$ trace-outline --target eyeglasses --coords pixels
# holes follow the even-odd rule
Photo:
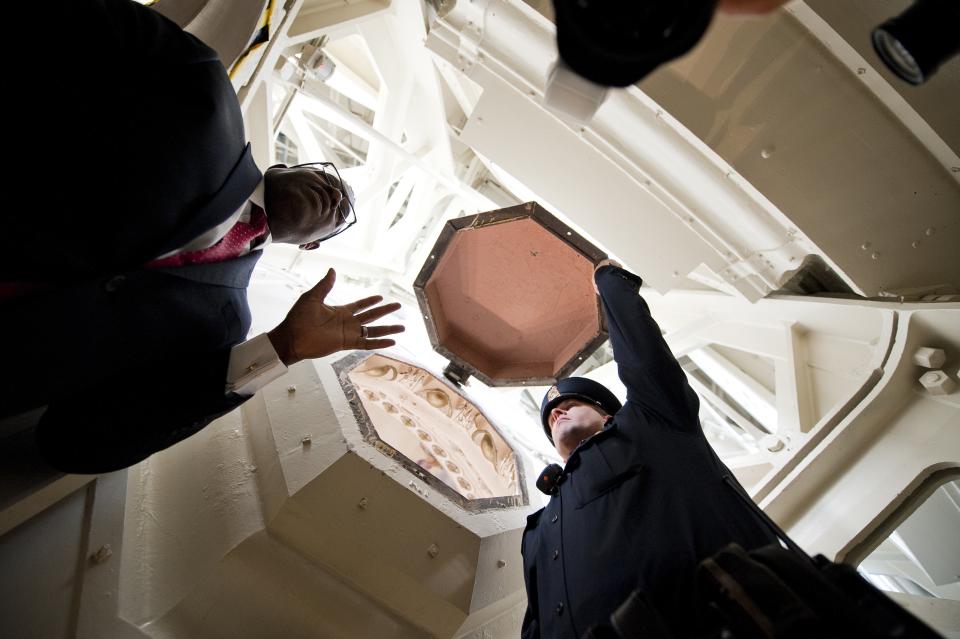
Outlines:
[[[341,217],[336,229],[331,233],[321,238],[299,246],[300,250],[314,250],[322,242],[338,235],[357,222],[356,213],[352,202],[347,190],[346,185],[334,164],[330,162],[312,162],[295,165],[289,168],[311,168],[320,172],[329,186],[341,192],[341,200],[338,206],[338,213]],[[332,182],[334,177],[337,183]]]

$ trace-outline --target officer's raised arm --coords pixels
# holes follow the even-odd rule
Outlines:
[[[627,271],[614,261],[604,260],[596,268],[594,278],[601,301],[620,378],[626,387],[628,401],[643,410],[656,413],[661,420],[685,428],[698,424],[696,418],[699,408],[699,400],[687,382],[685,374],[663,338],[660,328],[652,317],[645,301],[639,294],[641,278]]]

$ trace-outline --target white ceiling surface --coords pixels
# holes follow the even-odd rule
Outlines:
[[[555,56],[550,23],[539,13],[521,2],[446,2],[442,19],[412,3],[394,3],[387,11],[372,3],[307,3],[289,29],[298,43],[323,33],[332,39],[326,49],[338,66],[326,86],[375,111],[372,127],[333,102],[327,89],[310,82],[295,98],[280,129],[298,144],[301,161],[324,159],[325,143],[306,122],[308,114],[320,117],[370,141],[366,163],[342,172],[358,193],[358,225],[308,255],[280,245],[269,249],[251,291],[257,332],[275,324],[300,290],[335,265],[341,276],[333,297],[343,301],[375,291],[406,304],[399,316],[409,329],[400,339],[396,353],[439,372],[446,362],[431,350],[410,286],[446,218],[537,198],[627,264],[658,290],[711,287],[753,301],[779,287],[809,254],[824,258],[853,289],[878,295],[886,273],[896,273],[904,291],[955,291],[960,283],[960,265],[947,254],[960,238],[960,189],[956,181],[863,84],[858,74],[828,52],[792,14],[811,12],[802,2],[763,20],[720,19],[694,53],[654,74],[640,86],[677,109],[666,109],[638,89],[613,93],[594,121],[581,129],[559,120],[540,105],[546,71]],[[747,373],[718,352],[692,351],[694,363],[726,361],[724,380],[733,396],[752,388],[760,423],[776,430],[775,395],[782,401],[788,385],[771,364]],[[513,399],[489,402],[496,422],[548,460],[552,453],[538,434],[533,412],[514,409],[520,391],[486,389],[474,380],[469,392]],[[920,249],[887,249],[909,235],[905,225],[919,232]],[[911,207],[897,203],[912,176],[918,180]],[[955,144],[953,120],[941,118],[933,123]],[[357,17],[336,25],[334,12],[349,6]],[[934,90],[960,97],[959,85],[939,82]],[[943,77],[956,77],[957,60],[942,69]],[[918,106],[926,113],[941,113],[929,99]],[[289,86],[275,81],[274,104]],[[773,191],[785,193],[780,208],[767,195]],[[797,182],[817,179],[818,184],[801,190]],[[810,79],[827,73],[828,79],[812,87]],[[822,203],[836,209],[841,199],[844,211],[822,211]],[[900,161],[903,175],[890,177]],[[391,227],[406,198],[403,216]],[[838,137],[848,141],[838,153]]]
[[[338,304],[376,292],[405,305],[396,317],[408,327],[390,353],[439,373],[446,363],[431,348],[411,286],[446,219],[535,199],[647,279],[650,306],[701,397],[704,429],[722,457],[759,498],[805,503],[781,486],[829,443],[831,429],[855,413],[881,380],[893,345],[905,334],[894,305],[772,296],[811,255],[823,260],[853,291],[868,295],[957,293],[960,286],[960,186],[956,118],[944,117],[960,100],[956,59],[926,88],[903,90],[859,43],[866,3],[852,3],[849,14],[827,2],[791,3],[788,9],[761,20],[719,19],[696,51],[627,91],[615,91],[592,122],[582,127],[562,121],[541,106],[546,71],[556,55],[546,16],[519,0],[445,2],[443,18],[419,1],[294,1],[276,8],[273,41],[255,54],[235,77],[257,158],[271,157],[273,112],[298,78],[285,69],[302,44],[324,35],[337,69],[326,84],[307,78],[278,129],[297,144],[301,162],[326,160],[348,133],[368,141],[365,162],[341,172],[358,194],[358,225],[310,253],[278,245],[268,247],[249,288],[255,334],[275,326],[298,295],[335,266],[339,278],[330,300]],[[489,389],[473,379],[464,389],[519,452],[527,475],[531,506],[473,518],[394,468],[394,463],[360,440],[328,360],[277,382],[224,427],[180,445],[180,459],[166,453],[131,475],[124,554],[138,558],[124,605],[128,618],[153,637],[190,636],[200,627],[224,635],[305,636],[321,626],[329,636],[507,636],[515,633],[524,606],[515,573],[518,551],[490,545],[500,536],[514,534],[527,511],[545,499],[530,484],[532,474],[557,457],[539,428],[536,408],[545,389]],[[431,523],[378,556],[377,539],[358,527],[365,546],[352,552],[342,529],[360,516],[348,487],[377,484],[382,475],[402,485],[369,489],[426,502],[414,510]],[[185,465],[200,459],[233,472],[229,484],[189,498],[193,510],[183,510]],[[422,546],[434,532],[444,538],[443,553],[473,557],[450,573],[424,559]],[[583,371],[625,396],[606,349],[586,363]],[[332,138],[317,131],[316,117],[342,129]],[[310,401],[297,408],[284,402],[308,388]],[[374,112],[371,124],[340,95]],[[418,610],[411,594],[423,590],[427,607]],[[178,524],[153,530],[164,512]],[[953,336],[929,345],[960,349]],[[496,558],[504,560],[511,578],[498,577]],[[312,454],[300,439],[313,432]],[[267,602],[250,595],[273,591]],[[456,592],[439,592],[451,580]],[[266,588],[245,589],[255,579]]]

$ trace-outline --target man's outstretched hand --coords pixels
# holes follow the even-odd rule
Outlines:
[[[322,357],[345,349],[361,349],[368,350],[393,346],[395,341],[384,337],[402,332],[406,329],[401,325],[371,326],[367,325],[401,308],[399,302],[377,306],[382,300],[382,296],[371,296],[340,306],[332,306],[325,303],[325,299],[334,286],[336,275],[334,270],[330,269],[324,278],[298,299],[282,322],[267,335],[284,365],[289,366],[301,360]]]

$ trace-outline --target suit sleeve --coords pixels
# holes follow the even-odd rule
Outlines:
[[[174,23],[156,11],[132,0],[56,0],[51,8],[56,20],[51,20],[51,27],[58,36],[83,45],[75,52],[81,61],[97,61],[118,67],[132,68],[155,62],[167,63],[198,62],[197,39],[184,32]],[[202,58],[216,59],[216,53],[204,45]],[[90,68],[91,73],[103,73],[102,69]]]
[[[245,141],[239,104],[216,52],[151,8],[129,0],[57,0],[44,7],[43,37],[54,46],[37,47],[31,53],[31,68],[58,69],[56,83],[26,79],[32,98],[14,106],[11,121],[26,123],[12,132],[11,148],[62,148],[67,141],[71,148],[83,149],[84,161],[71,164],[70,170],[56,171],[55,188],[49,188],[28,207],[12,207],[6,232],[17,239],[0,259],[0,280],[30,282],[67,282],[134,268],[187,242],[224,219],[239,203],[225,211],[222,218],[197,216],[203,205],[222,191],[232,197],[232,168],[238,167],[237,180],[245,183],[243,155]],[[11,168],[13,184],[35,182],[37,169],[25,165]],[[48,251],[51,240],[71,238],[58,243],[58,251]],[[71,116],[56,117],[65,104]]]
[[[641,278],[623,269],[610,265],[596,271],[595,278],[600,295],[619,376],[627,389],[627,400],[645,412],[655,415],[660,422],[670,424],[686,430],[697,424],[696,418],[699,410],[699,399],[689,385],[685,374],[663,338],[661,330],[651,315],[647,304],[639,294]]]
[[[231,349],[226,348],[186,360],[161,361],[135,370],[120,371],[93,389],[62,397],[49,405],[37,427],[37,444],[46,461],[59,470],[72,473],[103,473],[127,467],[194,434],[211,422],[242,404],[248,398],[224,393],[224,381]]]

